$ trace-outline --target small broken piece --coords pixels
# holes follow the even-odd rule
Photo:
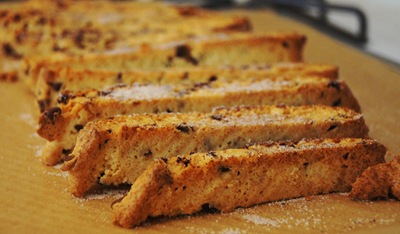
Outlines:
[[[399,155],[392,160],[392,161],[367,168],[352,186],[352,189],[349,195],[352,198],[362,200],[371,200],[379,198],[387,198],[392,197],[396,198],[400,200],[400,153]]]

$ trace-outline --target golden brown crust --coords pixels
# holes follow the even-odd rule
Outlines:
[[[61,159],[63,149],[72,150],[79,130],[85,126],[87,122],[108,118],[120,114],[175,112],[207,112],[218,106],[230,107],[240,105],[272,105],[283,104],[295,106],[315,104],[346,107],[360,111],[358,103],[344,82],[320,77],[294,77],[290,78],[282,77],[274,80],[254,78],[240,81],[226,81],[214,79],[198,83],[175,85],[147,85],[127,87],[119,87],[103,91],[95,90],[84,92],[68,92],[60,96],[60,101],[64,103],[58,108],[51,108],[47,110],[40,116],[38,134],[50,142],[47,147],[57,151],[44,150],[43,157],[45,163],[58,163]],[[53,147],[57,144],[58,148]]]
[[[157,115],[151,114],[127,116],[117,116],[110,119],[89,123],[80,132],[75,148],[62,168],[69,171],[70,191],[77,196],[81,196],[99,181],[103,184],[109,184],[133,183],[154,158],[168,157],[195,152],[205,152],[212,150],[242,147],[249,143],[258,143],[270,140],[299,140],[305,138],[358,137],[366,137],[368,130],[363,119],[362,115],[348,109],[323,106],[280,107],[269,106],[261,106],[257,107],[240,107],[228,109],[221,108],[205,114],[197,113],[161,114]]]
[[[338,67],[325,64],[287,63],[279,63],[279,64],[256,66],[230,66],[216,67],[194,68],[175,68],[155,70],[156,71],[135,70],[125,71],[116,67],[110,70],[96,70],[65,68],[66,67],[41,69],[36,86],[36,94],[42,113],[46,108],[56,106],[58,95],[64,91],[82,91],[90,89],[104,89],[113,86],[123,84],[127,85],[140,84],[166,84],[191,83],[198,82],[200,83],[207,82],[211,79],[226,80],[245,80],[257,78],[268,78],[272,80],[277,79],[282,76],[288,77],[299,76],[319,76],[334,79],[338,79]]]
[[[120,202],[113,205],[114,215],[114,223],[127,228],[138,225],[150,217],[165,216],[169,217],[184,214],[191,214],[199,211],[205,206],[211,207],[227,213],[238,207],[246,207],[265,202],[331,192],[345,192],[349,190],[353,181],[366,168],[384,161],[385,147],[373,140],[359,139],[326,139],[295,142],[277,142],[264,145],[256,145],[243,149],[231,149],[223,151],[214,151],[207,153],[199,153],[166,159],[153,162],[134,184],[126,197]]]
[[[390,162],[384,163],[374,166],[367,168],[362,174],[355,182],[352,186],[352,189],[349,196],[355,199],[364,200],[371,200],[379,198],[385,198],[392,197],[396,198],[400,200],[400,154]]]

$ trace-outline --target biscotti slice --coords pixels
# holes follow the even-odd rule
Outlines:
[[[208,82],[211,80],[245,80],[259,78],[267,78],[273,80],[278,79],[282,76],[286,77],[299,76],[319,76],[333,79],[337,79],[338,75],[338,68],[332,65],[324,64],[288,63],[282,63],[269,66],[225,66],[221,67],[160,69],[153,71],[137,70],[121,71],[118,67],[108,71],[102,70],[94,70],[66,68],[46,68],[41,71],[36,87],[36,94],[41,112],[50,107],[57,105],[57,99],[60,93],[67,90],[72,91],[79,91],[91,89],[103,89],[117,85],[124,84],[128,85],[139,84],[167,84],[192,83],[196,82],[201,83]]]
[[[384,161],[385,147],[373,140],[346,138],[348,139],[331,139],[294,142],[282,142],[250,146],[244,149],[230,149],[223,151],[215,151],[155,160],[151,164],[132,186],[127,196],[121,202],[113,204],[114,216],[114,223],[127,228],[139,225],[149,217],[165,216],[170,217],[198,212],[204,208],[213,208],[227,213],[238,207],[247,207],[257,204],[273,201],[334,192],[347,192],[351,187],[351,183],[368,167]]]
[[[72,93],[66,93],[60,96],[60,100],[63,104],[58,108],[51,108],[47,110],[40,116],[38,134],[50,141],[43,151],[43,162],[51,165],[60,161],[63,155],[73,149],[78,131],[85,126],[87,122],[108,118],[120,114],[175,112],[209,112],[214,108],[220,106],[230,107],[240,105],[262,105],[285,104],[294,106],[315,104],[347,107],[360,112],[360,106],[344,82],[317,77],[294,77],[289,79],[282,78],[272,81],[268,79],[235,81],[233,82],[213,80],[203,83],[196,83],[192,85],[166,85],[162,86],[148,85],[121,87],[103,91],[92,91]]]
[[[69,172],[70,191],[77,196],[81,196],[98,182],[107,185],[118,185],[122,183],[132,184],[137,178],[155,158],[164,158],[196,152],[206,152],[213,150],[242,147],[250,143],[258,143],[273,140],[299,140],[305,138],[366,137],[368,131],[362,115],[348,109],[323,106],[282,107],[272,106],[260,106],[258,107],[240,107],[229,109],[219,109],[209,113],[183,113],[147,114],[127,116],[117,116],[113,118],[88,123],[80,132],[74,150],[65,160],[63,169]]]
[[[352,185],[352,189],[349,195],[352,198],[362,200],[369,200],[383,198],[394,197],[400,200],[400,155],[396,157],[391,161],[367,168],[362,174]]]
[[[159,44],[137,45],[133,47],[118,49],[102,54],[90,54],[82,57],[54,58],[32,58],[25,60],[24,69],[25,75],[31,78],[33,82],[36,82],[41,69],[45,67],[70,67],[82,69],[88,69],[109,70],[117,67],[122,70],[142,69],[151,70],[170,67],[185,67],[225,65],[268,64],[279,62],[298,62],[302,60],[302,52],[306,39],[304,35],[296,33],[262,33],[256,34],[244,33],[218,34],[211,34],[178,41],[171,41]]]

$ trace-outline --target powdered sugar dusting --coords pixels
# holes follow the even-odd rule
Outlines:
[[[36,121],[34,117],[33,118],[32,114],[26,113],[21,113],[19,116],[20,120],[21,120],[31,126],[36,126]]]
[[[286,87],[292,86],[295,84],[292,82],[283,80],[279,81],[275,81],[267,80],[268,79],[258,82],[254,82],[246,84],[242,82],[234,82],[222,87],[212,89],[208,89],[209,92],[220,93],[242,92],[244,91],[249,92],[254,92],[268,90],[277,90],[282,89]]]
[[[248,232],[246,231],[244,231],[237,228],[226,228],[228,229],[224,229],[217,233],[222,234],[243,234]]]
[[[170,97],[173,95],[172,88],[169,86],[160,86],[150,85],[147,85],[143,86],[134,86],[127,89],[126,88],[116,89],[107,97],[115,98],[121,100],[135,99],[136,100],[150,100],[162,98]]]
[[[275,227],[279,226],[280,221],[279,223],[277,220],[274,220],[262,217],[258,215],[250,214],[247,214],[243,215],[243,217],[246,221],[251,222],[257,225],[266,225]]]
[[[81,201],[94,200],[102,200],[106,198],[111,198],[118,199],[123,197],[128,192],[124,189],[104,189],[106,190],[102,190],[97,193],[88,194],[85,198],[75,198]]]

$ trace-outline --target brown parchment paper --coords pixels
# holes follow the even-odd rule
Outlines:
[[[177,233],[305,233],[400,233],[400,201],[354,202],[347,198],[346,194],[323,195],[265,204],[224,214],[200,214],[169,219],[163,218],[151,220],[141,227],[129,230],[112,225],[111,202],[122,196],[121,191],[107,191],[81,199],[73,197],[67,190],[66,174],[56,168],[44,166],[40,161],[40,151],[45,142],[35,134],[37,113],[33,97],[22,83],[0,83],[0,233]],[[361,104],[370,132],[371,137],[375,138],[388,147],[389,153],[387,159],[390,160],[395,154],[400,153],[400,100],[399,96],[400,78],[399,71],[368,55],[326,36],[307,26],[279,16],[267,10],[248,11],[242,10],[223,12],[227,14],[238,13],[248,15],[252,20],[256,31],[266,31],[275,30],[280,31],[295,30],[306,34],[308,38],[304,59],[309,62],[328,63],[339,65],[341,78],[346,81]]]

